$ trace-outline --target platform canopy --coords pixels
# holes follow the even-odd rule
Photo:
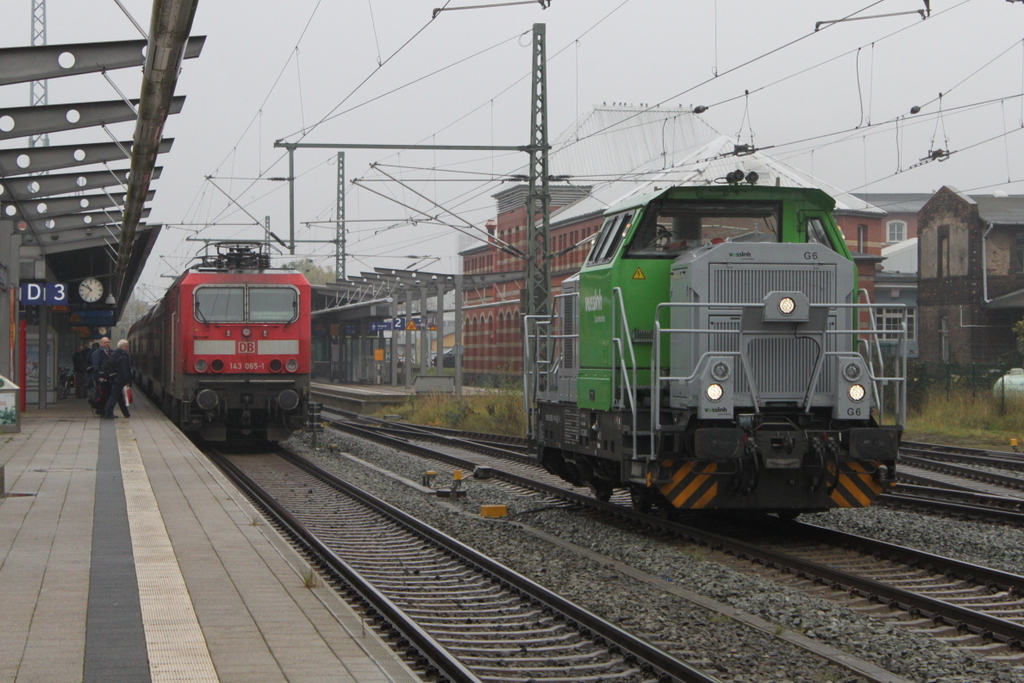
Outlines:
[[[12,226],[0,231],[20,236],[20,253],[10,255],[12,262],[45,259],[47,279],[70,284],[70,309],[85,305],[77,296],[77,282],[93,276],[102,283],[108,296],[91,307],[112,307],[116,320],[127,302],[155,242],[160,226],[145,223],[154,194],[149,183],[161,175],[156,155],[171,151],[174,140],[162,138],[166,117],[181,111],[186,98],[173,95],[182,60],[199,56],[206,37],[188,37],[198,0],[154,0],[148,37],[137,40],[0,48],[0,87],[21,87],[27,83],[133,68],[142,70],[138,99],[127,96],[112,84],[102,86],[91,101],[0,108],[0,226]],[[135,121],[133,139],[119,139],[108,126]],[[19,279],[18,268],[5,275],[8,282]],[[60,145],[49,146],[49,135],[61,138]],[[110,141],[95,142],[99,129]]]

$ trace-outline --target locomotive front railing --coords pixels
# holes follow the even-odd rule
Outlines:
[[[688,383],[696,380],[706,358],[727,356],[736,358],[747,384],[755,413],[759,411],[763,399],[759,392],[746,350],[738,345],[739,351],[708,349],[701,353],[694,363],[689,375],[663,375],[663,335],[668,335],[670,344],[679,336],[688,335],[698,338],[703,335],[735,335],[740,338],[789,338],[798,336],[790,329],[766,332],[762,329],[754,332],[737,329],[685,328],[663,327],[661,323],[663,309],[713,309],[740,314],[744,308],[764,309],[765,303],[722,303],[718,302],[682,303],[659,303],[655,310],[651,369],[652,405],[651,425],[654,432],[661,431],[661,390],[663,385],[674,382]],[[903,318],[900,330],[877,330],[874,321],[874,310],[901,308],[868,303],[848,304],[831,304],[810,304],[810,308],[827,309],[834,312],[843,309],[868,310],[871,314],[870,329],[825,329],[799,333],[801,338],[820,337],[822,352],[818,354],[802,403],[805,412],[810,412],[817,384],[825,365],[825,359],[831,357],[864,357],[855,350],[843,351],[829,351],[824,341],[830,336],[853,336],[857,347],[866,345],[869,356],[872,337],[877,341],[883,334],[887,340],[895,338],[901,348],[899,367],[894,367],[896,373],[891,376],[884,374],[884,364],[877,367],[868,361],[868,373],[872,388],[872,394],[881,425],[884,415],[885,396],[884,387],[894,382],[894,422],[901,426],[906,422],[906,380],[908,327],[906,323],[906,309],[903,305]],[[881,360],[880,345],[878,351]]]
[[[524,384],[523,397],[524,410],[527,417],[527,424],[528,434],[532,437],[536,437],[536,405],[542,376],[549,382],[548,374],[547,361],[540,359],[541,327],[549,327],[552,323],[552,316],[528,315],[523,317],[524,332],[523,351],[523,380]]]
[[[620,287],[614,287],[612,291],[613,296],[611,325],[613,349],[611,386],[612,398],[618,408],[627,402],[631,413],[633,449],[634,457],[639,455],[637,449],[638,423],[637,397],[635,392],[637,388],[637,360],[629,330],[628,318],[625,308],[623,294]],[[616,366],[618,366],[622,382],[624,399],[617,399]],[[617,313],[621,315],[621,325],[617,326]],[[616,363],[616,350],[621,363]],[[626,355],[628,349],[628,361]]]

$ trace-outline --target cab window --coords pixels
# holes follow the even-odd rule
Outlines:
[[[835,247],[829,238],[823,223],[820,218],[808,218],[806,225],[806,232],[807,242],[820,244],[834,251]]]
[[[249,321],[254,322],[291,322],[298,318],[298,292],[290,287],[249,287]]]
[[[725,242],[779,242],[779,208],[777,204],[764,202],[757,203],[721,205],[671,201],[666,201],[651,207],[630,243],[626,254],[626,258],[673,258],[686,251],[696,249],[707,244]]]
[[[205,286],[196,288],[194,292],[195,308],[195,319],[200,322],[245,322],[244,292],[244,287]]]
[[[601,263],[609,260],[614,256],[623,236],[631,226],[634,212],[631,211],[611,216],[606,219],[595,245],[588,259],[589,264]]]

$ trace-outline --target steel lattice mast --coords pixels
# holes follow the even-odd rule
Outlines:
[[[533,25],[533,51],[531,102],[531,129],[529,183],[526,209],[527,233],[526,285],[527,297],[525,308],[525,315],[550,315],[551,289],[549,277],[550,234],[550,202],[546,94],[546,24],[539,23]]]
[[[45,0],[32,0],[31,46],[41,46],[47,44],[46,35],[46,5]],[[30,106],[43,106],[48,105],[48,80],[30,82]],[[29,147],[45,147],[49,146],[48,134],[43,133],[39,135],[33,135],[29,137]]]

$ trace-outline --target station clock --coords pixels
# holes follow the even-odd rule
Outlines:
[[[94,303],[100,300],[103,295],[104,291],[102,283],[94,277],[90,277],[81,281],[78,292],[82,300],[88,303]]]

